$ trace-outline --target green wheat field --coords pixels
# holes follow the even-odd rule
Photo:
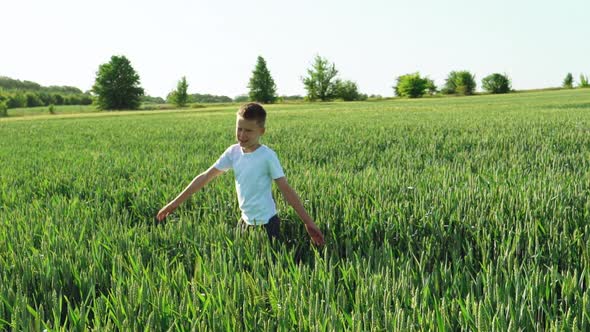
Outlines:
[[[210,183],[159,225],[153,216],[198,174],[208,168],[234,140],[236,105],[167,111],[106,112],[8,117],[0,120],[0,329],[19,331],[63,330],[226,331],[404,331],[423,330],[514,331],[523,330],[590,331],[590,89],[568,90],[450,98],[270,105],[264,143],[277,152],[288,179],[327,238],[324,248],[313,248],[300,220],[274,187],[286,243],[273,248],[262,228],[242,235],[236,228],[239,212],[231,171]]]

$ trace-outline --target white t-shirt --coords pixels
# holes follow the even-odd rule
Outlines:
[[[271,190],[272,184],[272,180],[280,178],[285,176],[277,156],[275,152],[266,146],[262,145],[252,152],[248,153],[243,152],[239,144],[234,144],[228,148],[212,166],[221,171],[234,170],[235,182],[239,205],[242,212],[242,218],[247,224],[254,225],[266,224],[272,216],[277,213]]]

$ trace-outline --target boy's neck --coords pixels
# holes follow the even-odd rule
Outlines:
[[[249,153],[253,152],[258,149],[261,145],[262,144],[258,143],[252,146],[253,147],[242,148],[242,151],[245,153]]]

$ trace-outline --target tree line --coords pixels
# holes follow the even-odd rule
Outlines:
[[[264,103],[273,103],[280,101],[303,99],[309,101],[328,101],[332,100],[361,101],[371,97],[360,92],[355,81],[341,79],[335,65],[318,54],[301,80],[307,93],[305,97],[297,96],[277,96],[276,85],[264,58],[259,55],[248,85],[249,93],[232,99],[226,96],[218,96],[206,94],[188,94],[189,84],[185,76],[178,81],[176,88],[167,95],[166,100],[162,98],[146,96],[140,84],[140,77],[125,56],[112,56],[109,62],[100,65],[92,89],[85,93],[74,87],[43,87],[34,82],[13,80],[5,77],[0,77],[0,114],[8,108],[60,105],[87,105],[94,103],[101,109],[109,110],[122,109],[137,109],[142,102],[157,103],[168,102],[182,108],[190,103],[209,103],[254,101]],[[432,79],[417,72],[398,76],[393,87],[394,94],[399,97],[418,98],[427,95],[473,95],[478,87],[474,75],[466,69],[449,73],[442,87],[437,87]],[[482,89],[490,94],[512,92],[511,80],[506,74],[492,73],[482,79]],[[573,74],[567,73],[562,85],[563,88],[574,88]],[[581,74],[577,87],[590,87],[587,76]]]
[[[307,75],[301,78],[307,93],[304,100],[313,101],[327,101],[336,99],[346,101],[359,101],[366,100],[369,96],[359,92],[356,82],[340,79],[335,64],[318,55],[307,71]],[[477,86],[475,75],[465,69],[449,73],[442,87],[437,87],[431,78],[421,76],[418,72],[398,76],[393,87],[394,94],[399,97],[418,98],[426,94],[431,95],[439,94],[446,95],[473,95],[476,91]],[[238,97],[233,101],[255,101],[265,103],[271,103],[287,100],[287,98],[278,97],[276,91],[276,85],[263,57],[258,56],[256,65],[248,84],[249,94]],[[481,79],[482,87],[485,92],[493,94],[507,93],[512,92],[511,80],[507,74],[493,73]],[[188,84],[185,77],[182,77],[177,86],[168,96],[168,101],[180,107],[192,102],[187,93]],[[563,84],[563,88],[573,88],[573,76],[569,72]],[[580,74],[580,82],[577,87],[588,87],[588,80],[586,76]]]
[[[568,73],[564,79],[563,82],[562,87],[565,88],[570,89],[574,88],[575,83],[574,80],[572,73]],[[587,76],[583,74],[580,74],[578,84],[577,82],[577,87],[582,88],[586,88],[590,87],[590,84]]]
[[[16,80],[8,77],[0,76],[0,109],[57,105],[92,105],[93,99],[90,93],[85,93],[76,87],[66,86],[42,86],[36,82]]]
[[[452,71],[448,75],[443,86],[440,90],[435,86],[433,81],[427,77],[422,77],[418,72],[404,75],[397,77],[396,83],[393,87],[395,95],[402,97],[417,98],[421,97],[426,94],[434,95],[438,93],[448,95],[471,95],[475,93],[477,83],[473,74],[468,71]],[[482,79],[482,89],[488,93],[495,94],[508,93],[513,91],[511,85],[511,80],[506,74],[494,73],[487,76]],[[568,73],[563,81],[562,88],[574,88],[574,82],[572,73]],[[587,76],[581,74],[577,87],[584,88],[590,87]]]

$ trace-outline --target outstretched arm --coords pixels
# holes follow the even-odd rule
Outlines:
[[[223,173],[223,171],[219,170],[214,167],[210,167],[209,169],[195,177],[187,187],[173,200],[165,206],[158,212],[157,217],[158,221],[161,221],[167,217],[171,213],[182,203],[187,199],[193,194],[198,191],[202,188],[213,179]]]
[[[294,209],[298,215],[302,220],[304,224],[306,229],[312,240],[316,245],[320,246],[324,244],[324,239],[323,235],[320,230],[315,224],[305,209],[300,199],[295,191],[291,188],[286,179],[286,177],[282,177],[275,180],[275,182],[283,195],[285,199]]]

